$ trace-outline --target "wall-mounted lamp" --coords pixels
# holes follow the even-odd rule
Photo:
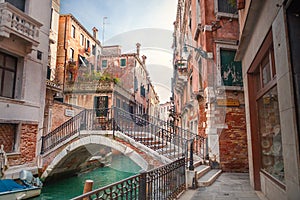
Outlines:
[[[188,44],[184,44],[183,50],[186,54],[188,51],[187,47],[190,47],[197,51],[200,55],[202,57],[206,59],[212,59],[213,57],[213,53],[211,52],[207,52],[200,48],[201,47],[197,48]]]

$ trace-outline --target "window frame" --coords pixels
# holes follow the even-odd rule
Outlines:
[[[101,62],[101,67],[104,68],[108,68],[108,60],[107,59],[103,59]],[[103,64],[105,61],[106,65],[104,67]]]
[[[222,85],[221,67],[221,50],[232,50],[237,51],[238,46],[237,45],[229,44],[224,44],[218,43],[216,46],[216,51],[217,69],[219,75],[220,73],[220,75],[216,77],[216,80],[217,88],[224,89],[232,90],[243,91],[243,86],[228,86]]]
[[[254,178],[260,180],[260,172],[269,178],[280,187],[285,190],[285,183],[274,176],[265,169],[263,167],[263,149],[262,145],[264,134],[262,133],[259,116],[259,101],[275,88],[278,95],[278,86],[277,82],[275,66],[274,47],[273,38],[271,29],[267,35],[253,61],[247,73],[248,80],[249,96],[250,122],[251,135],[253,142],[252,146],[256,146],[257,147],[252,149],[252,154],[256,155],[257,159],[253,160]],[[264,85],[262,83],[262,63],[266,57],[270,60],[270,72],[272,75],[270,81]],[[260,182],[255,182],[255,189],[260,189],[261,185]],[[281,119],[279,108],[277,114],[278,112],[279,124]],[[286,174],[284,174],[284,181],[286,177]],[[250,102],[256,102],[251,104]],[[281,140],[281,146],[282,144],[282,138]],[[284,157],[283,153],[281,157]],[[278,125],[281,126],[281,124]]]
[[[85,38],[83,34],[81,32],[80,37],[80,45],[83,46],[84,46],[84,38]]]
[[[236,7],[236,14],[223,12],[219,11],[219,0],[214,0],[214,8],[215,14],[218,19],[222,18],[220,17],[234,18],[238,19],[238,11]],[[222,1],[226,1],[228,0],[224,0]]]
[[[125,68],[127,65],[127,59],[125,58],[121,58],[120,61],[120,66],[121,68]],[[124,60],[125,62],[125,64],[123,66],[122,63]]]
[[[71,25],[71,37],[74,38],[76,37],[76,27],[73,25]]]
[[[13,99],[15,99],[16,87],[16,82],[18,74],[17,70],[18,66],[18,58],[2,52],[0,52],[0,56],[1,54],[3,57],[3,66],[0,62],[0,68],[1,72],[0,76],[1,76],[0,82],[1,80],[0,87],[0,97],[8,98]],[[4,96],[3,94],[5,85],[8,85],[6,84],[5,83],[5,72],[10,72],[14,74],[14,75],[11,92],[12,92],[10,96]],[[14,70],[7,67],[5,67],[6,63],[6,57],[8,57],[12,58],[15,62]]]
[[[11,152],[6,152],[6,153],[8,156],[11,155],[19,154],[20,152],[20,145],[21,129],[21,125],[23,125],[19,122],[15,122],[3,121],[5,122],[1,122],[1,124],[9,124],[13,125],[15,130],[14,131],[14,136],[13,140],[14,142],[12,146],[12,148],[13,148]]]
[[[70,48],[69,53],[69,59],[70,61],[74,61],[74,53],[75,53],[73,48]]]
[[[18,9],[24,12],[25,12],[26,2],[26,0],[5,0],[5,2],[7,2],[14,6]]]

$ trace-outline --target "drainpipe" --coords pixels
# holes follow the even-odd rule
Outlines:
[[[64,36],[64,43],[65,59],[64,63],[63,76],[63,91],[64,93],[65,81],[65,77],[66,69],[67,63],[66,65],[67,59],[67,55],[66,42],[66,38],[67,22],[67,16],[65,16],[65,21]],[[64,102],[64,99],[63,100]]]

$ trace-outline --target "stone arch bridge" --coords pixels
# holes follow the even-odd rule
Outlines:
[[[114,108],[113,109],[97,110],[84,110],[48,134],[42,137],[41,159],[42,161],[42,179],[49,179],[64,175],[68,175],[85,170],[96,165],[104,165],[110,162],[111,155],[115,153],[121,153],[130,158],[145,171],[163,164],[169,163],[191,152],[195,154],[194,159],[199,160],[204,159],[204,139],[190,132],[174,126],[174,125],[146,115],[141,116],[128,113],[120,109]]]

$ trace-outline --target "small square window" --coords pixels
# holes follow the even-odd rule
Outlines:
[[[37,59],[42,60],[42,52],[41,51],[37,51]]]
[[[126,59],[121,59],[120,62],[120,66],[122,67],[126,67]]]

